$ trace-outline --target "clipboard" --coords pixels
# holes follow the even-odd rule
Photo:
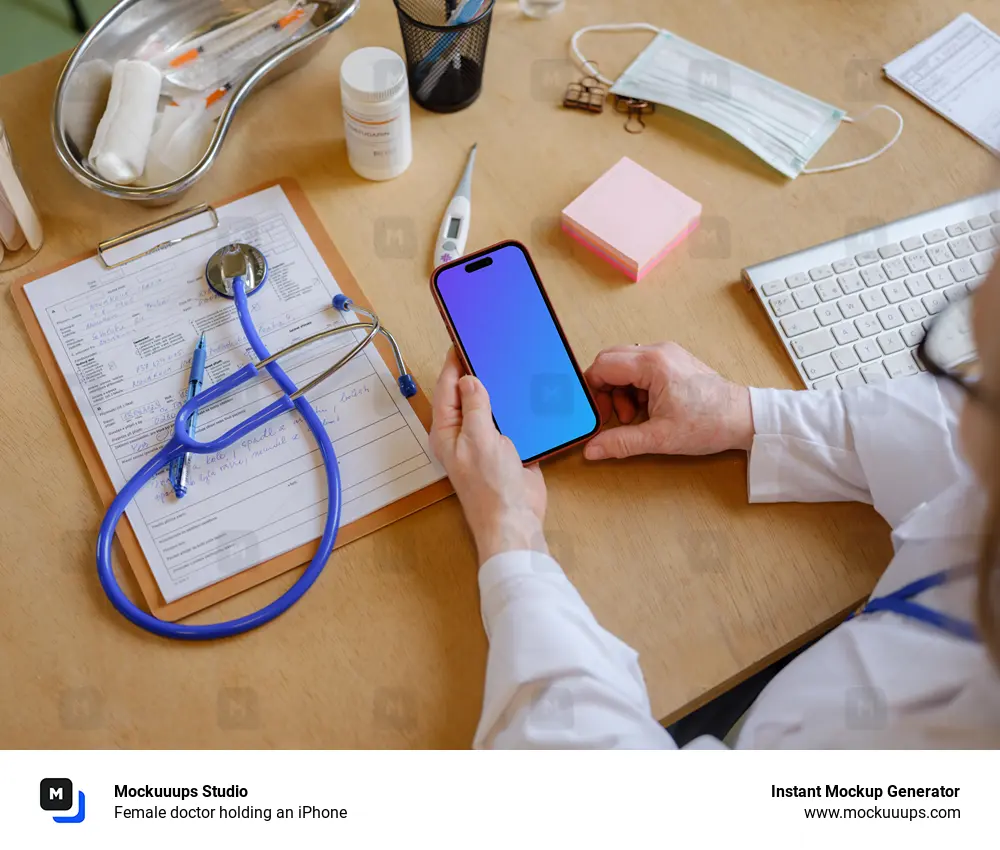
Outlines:
[[[182,212],[101,243],[97,250],[73,258],[14,282],[11,286],[12,298],[24,324],[34,350],[79,449],[105,510],[111,504],[116,492],[63,375],[50,348],[24,289],[31,282],[95,256],[108,266],[104,251],[134,235],[147,234],[182,220],[186,213]],[[317,539],[169,603],[164,600],[128,517],[124,515],[115,533],[151,614],[165,621],[178,621],[307,563],[319,548]],[[270,182],[220,202],[220,206],[274,186],[281,187],[294,211],[313,242],[322,259],[344,293],[362,308],[373,309],[298,183],[288,178]],[[340,528],[335,548],[343,546],[447,497],[454,492],[449,480],[444,478]],[[429,430],[431,419],[431,404],[418,384],[418,393],[408,400],[424,428]],[[390,370],[394,361],[387,341],[379,335],[373,343]],[[156,246],[153,250],[169,248],[180,239]],[[215,209],[203,205],[193,209],[202,212]]]

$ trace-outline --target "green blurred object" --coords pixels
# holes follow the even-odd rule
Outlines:
[[[0,29],[0,74],[5,74],[73,48],[81,36],[75,30],[71,4],[65,0],[0,0],[3,25]],[[92,25],[115,4],[115,0],[78,0],[78,4],[88,25]]]

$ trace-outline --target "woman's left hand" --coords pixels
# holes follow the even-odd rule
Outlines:
[[[433,402],[433,421],[430,433],[431,448],[446,470],[455,489],[476,542],[481,564],[500,552],[523,550],[547,551],[543,530],[546,501],[546,487],[538,466],[524,467],[512,442],[498,432],[493,419],[488,393],[480,381],[472,375],[464,375],[455,350],[450,349],[434,391]]]

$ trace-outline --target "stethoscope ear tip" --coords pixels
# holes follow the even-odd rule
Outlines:
[[[351,301],[345,294],[339,293],[333,297],[332,304],[334,308],[340,311],[347,311],[351,305]]]
[[[403,374],[398,379],[398,385],[402,395],[406,398],[411,398],[417,394],[417,386],[411,375],[407,374]]]

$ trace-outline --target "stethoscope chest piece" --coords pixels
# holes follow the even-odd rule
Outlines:
[[[219,295],[229,298],[234,298],[233,281],[238,277],[244,278],[247,296],[251,294],[264,284],[268,273],[267,261],[261,251],[247,243],[231,243],[217,250],[208,261],[205,272],[207,281],[212,290]]]

